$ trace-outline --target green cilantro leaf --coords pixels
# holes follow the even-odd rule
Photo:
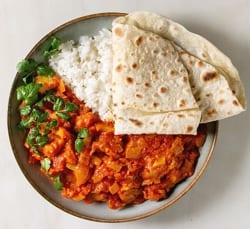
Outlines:
[[[61,118],[66,119],[64,120],[68,120],[72,117],[68,114],[63,112],[56,112],[56,115],[60,117]]]
[[[41,160],[41,168],[46,171],[48,171],[50,169],[51,161],[49,158],[43,158],[45,159]]]
[[[38,75],[51,77],[55,75],[55,73],[49,66],[42,64],[40,64],[37,68],[37,73]]]
[[[54,177],[55,187],[57,190],[61,190],[63,188],[63,184],[60,180],[60,175],[58,175]]]
[[[31,113],[31,115],[33,118],[35,122],[40,123],[44,121],[48,118],[48,113],[46,112],[44,112],[36,108],[34,108]]]
[[[36,61],[32,59],[26,59],[28,60],[23,60],[18,63],[17,66],[17,70],[18,72],[21,76],[24,83],[27,84],[33,82],[34,73],[36,72],[37,65],[38,65]]]
[[[76,153],[81,153],[82,150],[84,145],[83,139],[79,138],[78,137],[75,141],[75,145],[74,143],[75,147],[75,150],[78,152]]]
[[[64,104],[64,100],[62,98],[58,97],[57,97],[53,106],[53,110],[55,111],[59,111],[63,109]]]
[[[42,146],[46,145],[49,140],[48,136],[46,135],[38,135],[35,140],[36,140],[36,144],[42,147]]]
[[[50,40],[50,45],[48,49],[49,50],[44,51],[43,55],[46,60],[47,60],[53,55],[58,52],[60,44],[61,44],[61,40],[58,38],[54,36],[52,36]]]
[[[71,102],[67,102],[65,105],[64,110],[66,112],[70,112],[75,111],[79,109],[77,105]]]
[[[89,136],[89,130],[86,128],[82,128],[84,129],[80,129],[78,133],[77,138],[85,138]]]
[[[20,112],[21,116],[25,116],[31,113],[31,109],[32,110],[30,105],[24,105],[26,106],[21,106],[20,108]]]
[[[55,119],[51,120],[51,121],[47,123],[47,127],[50,128],[55,128],[56,127],[58,123],[56,119]]]
[[[40,84],[36,84],[32,82],[26,85],[19,86],[17,89],[17,100],[24,100],[26,104],[27,105],[31,105],[35,103],[38,98],[38,96],[39,90],[41,86]]]
[[[31,59],[26,59],[28,60],[23,60],[18,63],[17,65],[17,69],[18,73],[25,74],[33,72],[36,70],[37,64],[35,60]]]

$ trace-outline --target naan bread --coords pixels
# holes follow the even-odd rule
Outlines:
[[[189,79],[192,91],[202,113],[201,116],[201,123],[205,123],[217,120],[223,119],[223,118],[238,114],[244,110],[238,99],[237,93],[237,89],[234,84],[230,85],[226,79],[225,74],[221,72],[212,65],[197,58],[191,55],[179,47],[175,46],[179,53],[182,59],[184,64],[189,71]]]
[[[193,92],[202,112],[202,122],[206,122],[223,119],[237,114],[245,110],[246,110],[246,101],[244,89],[237,70],[233,65],[230,59],[219,50],[212,44],[204,38],[187,30],[183,26],[157,14],[146,12],[135,12],[126,16],[115,19],[115,22],[120,24],[133,25],[145,31],[153,32],[154,33],[173,42],[174,46],[183,50],[183,53],[181,54],[182,60],[190,72],[189,79],[193,87]],[[195,64],[189,64],[193,62]],[[213,95],[210,97],[207,95]]]
[[[200,112],[199,107],[193,96],[188,79],[188,73],[177,52],[170,41],[154,33],[142,30],[133,25],[122,24],[114,22],[112,32],[113,62],[112,85],[113,108],[115,127],[115,134],[161,133],[164,134],[195,134],[200,121]]]
[[[144,112],[136,109],[130,108],[124,109],[126,108],[122,108],[115,111],[117,111],[115,122],[115,134],[143,134],[147,133],[166,134],[193,134],[193,135],[197,133],[197,128],[199,124],[200,118],[201,117],[199,109],[193,109],[180,111],[158,112],[152,113],[148,112]]]

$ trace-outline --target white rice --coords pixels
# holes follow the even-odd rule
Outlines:
[[[102,29],[99,34],[93,37],[85,36],[80,37],[78,42],[70,41],[61,44],[59,48],[59,52],[51,57],[49,63],[52,68],[60,75],[66,84],[72,89],[76,96],[94,111],[98,113],[102,120],[112,119],[111,106],[111,82],[112,60],[111,32],[106,29]]]

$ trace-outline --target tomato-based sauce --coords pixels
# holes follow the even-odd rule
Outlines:
[[[61,191],[62,195],[67,198],[88,203],[99,202],[107,202],[110,209],[117,209],[128,205],[141,203],[147,200],[160,200],[168,197],[175,186],[180,182],[193,175],[199,155],[199,149],[204,143],[206,136],[205,125],[200,125],[197,136],[187,135],[163,135],[153,134],[131,135],[114,135],[114,126],[112,122],[104,122],[83,103],[76,98],[69,88],[65,86],[60,77],[56,76],[50,78],[38,76],[35,83],[42,85],[39,89],[40,94],[47,94],[42,103],[34,106],[38,106],[39,112],[45,112],[47,116],[39,122],[39,128],[35,128],[31,122],[25,146],[29,151],[29,163],[34,164],[40,164],[42,172],[54,182],[57,189]],[[20,107],[25,106],[24,101]]]

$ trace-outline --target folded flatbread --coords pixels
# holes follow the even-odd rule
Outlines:
[[[212,44],[204,38],[187,30],[181,25],[159,15],[147,12],[135,12],[123,17],[118,18],[114,21],[121,24],[132,25],[145,31],[151,32],[171,41],[173,45],[180,55],[183,63],[188,70],[189,74],[189,79],[192,91],[202,113],[201,116],[201,122],[205,123],[208,122],[223,119],[238,114],[246,109],[246,101],[244,89],[237,70],[233,65],[230,59],[219,50]]]
[[[192,93],[188,78],[188,72],[185,66],[184,66],[178,53],[170,41],[152,32],[140,29],[133,25],[118,23],[114,20],[112,32],[113,60],[112,84],[113,109],[115,125],[115,134],[136,134],[147,133],[170,134],[195,134],[200,121],[201,113],[198,105]]]

